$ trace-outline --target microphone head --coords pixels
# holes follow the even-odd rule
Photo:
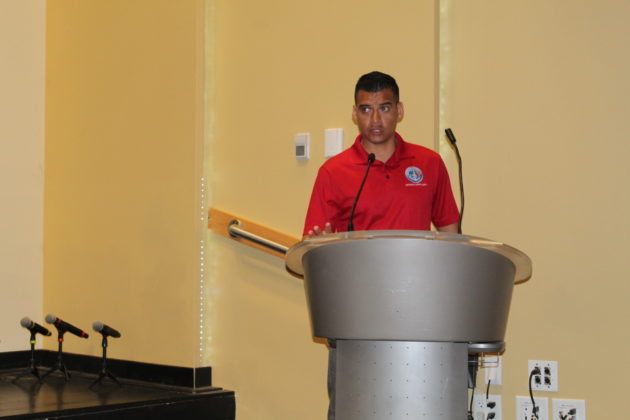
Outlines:
[[[104,326],[104,324],[100,321],[94,321],[92,325],[93,329],[98,332],[101,332]]]
[[[450,142],[454,145],[456,142],[455,136],[450,128],[446,128],[448,129],[445,129],[445,133]]]
[[[54,324],[56,322],[57,318],[56,316],[52,314],[48,314],[45,318],[46,322],[50,324]]]
[[[21,326],[28,329],[32,324],[32,320],[28,317],[23,317],[20,322]]]
[[[368,161],[369,163],[373,163],[375,159],[375,155],[374,153],[370,153],[368,156]]]

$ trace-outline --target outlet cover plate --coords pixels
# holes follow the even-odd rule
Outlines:
[[[516,420],[532,420],[532,414],[533,408],[531,399],[528,395],[527,397],[521,396],[516,396]],[[544,397],[534,397],[538,410],[538,420],[549,420],[549,403],[548,398]]]
[[[557,392],[559,390],[558,361],[553,361],[529,360],[528,363],[528,378],[532,370],[537,366],[540,370],[540,375],[535,375],[532,379],[532,390],[537,391]]]
[[[501,395],[489,394],[486,400],[486,394],[475,394],[473,405],[473,416],[474,420],[485,420],[489,418],[489,414],[494,413],[493,420],[502,420],[502,406]]]
[[[487,385],[488,381],[490,381],[490,384],[494,386],[502,386],[502,366],[503,362],[502,360],[502,356],[497,355],[495,356],[486,356],[486,359],[489,359],[487,368],[485,366],[485,384]]]
[[[585,400],[567,399],[552,399],[552,420],[586,420],[586,415]],[[568,414],[573,409],[575,410],[575,414]]]

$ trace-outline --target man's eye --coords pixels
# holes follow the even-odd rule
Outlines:
[[[372,110],[371,109],[367,107],[362,107],[364,108],[360,108],[361,112],[364,113],[368,113]]]
[[[381,111],[385,112],[389,112],[391,108],[391,106],[387,105],[388,106],[383,106],[381,107]]]

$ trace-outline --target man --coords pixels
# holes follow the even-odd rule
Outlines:
[[[351,208],[366,170],[370,153],[375,154],[375,159],[356,207],[353,219],[354,230],[430,230],[432,222],[438,231],[457,233],[459,214],[452,192],[446,167],[438,154],[427,148],[405,142],[396,131],[397,124],[404,117],[404,105],[399,100],[399,88],[393,77],[379,72],[371,72],[360,77],[355,88],[355,103],[352,110],[352,116],[360,131],[352,147],[330,159],[320,168],[313,190],[304,227],[305,237],[347,230]]]
[[[320,168],[313,190],[304,227],[304,238],[347,230],[351,208],[367,168],[369,154],[373,153],[375,158],[355,210],[353,221],[356,230],[430,230],[432,222],[438,231],[457,233],[459,214],[452,192],[446,167],[438,154],[424,147],[407,143],[396,131],[397,124],[404,117],[404,106],[399,100],[399,89],[394,77],[378,72],[371,72],[360,77],[355,87],[355,103],[352,110],[353,121],[358,125],[359,133],[352,147],[330,159]],[[335,420],[335,376],[336,356],[335,343],[331,339],[329,356],[328,389],[330,400],[328,419]]]

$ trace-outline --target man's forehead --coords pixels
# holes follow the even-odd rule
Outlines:
[[[394,95],[391,89],[387,88],[375,92],[371,92],[363,90],[359,90],[357,93],[356,104],[359,105],[366,105],[383,104],[390,103],[392,104],[396,102]]]

